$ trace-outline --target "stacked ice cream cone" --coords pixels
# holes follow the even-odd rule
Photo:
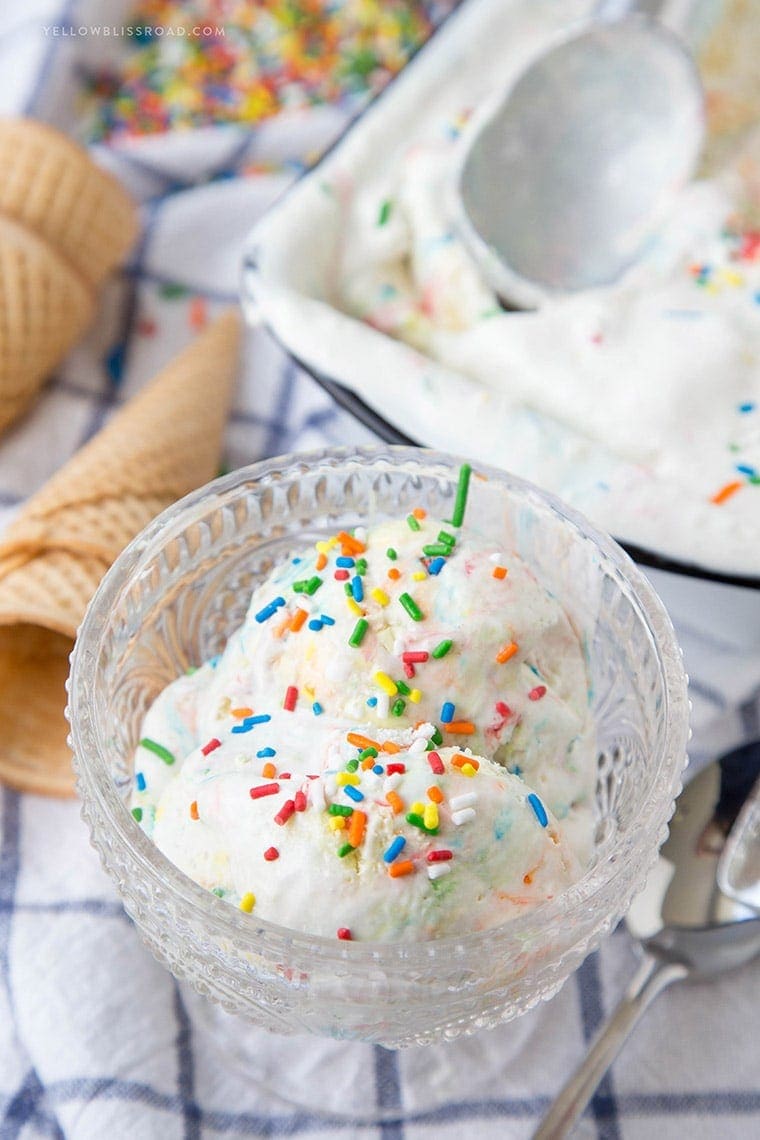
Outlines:
[[[46,378],[84,332],[93,316],[97,290],[109,272],[122,261],[139,231],[136,206],[121,185],[92,161],[87,152],[60,133],[30,119],[0,119],[0,431],[16,418],[33,399]]]
[[[61,795],[72,794],[73,785],[64,714],[68,654],[88,603],[107,568],[121,550],[153,517],[181,496],[212,478],[216,473],[238,356],[239,320],[234,312],[219,318],[126,406],[31,499],[0,541],[0,779],[19,789]]]

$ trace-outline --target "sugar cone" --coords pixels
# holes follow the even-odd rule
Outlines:
[[[95,163],[85,149],[60,132],[34,119],[0,119],[0,213],[22,224],[50,244],[91,287],[97,287],[114,267],[121,262],[138,234],[138,214],[134,202],[118,181]]]
[[[35,396],[45,378],[83,333],[93,315],[94,303],[90,289],[74,271],[43,241],[20,225],[0,216],[0,430],[15,418]]]
[[[74,636],[101,576],[122,548],[162,509],[215,475],[238,357],[239,319],[232,311],[215,322],[128,404],[29,501],[0,542],[0,779],[17,789],[56,795],[73,795],[73,779],[66,739],[64,683]]]

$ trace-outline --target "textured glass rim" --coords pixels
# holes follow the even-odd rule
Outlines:
[[[202,920],[208,935],[229,941],[244,952],[287,960],[288,952],[309,953],[317,964],[344,961],[410,968],[429,967],[438,957],[467,956],[521,946],[535,938],[537,926],[571,921],[586,910],[596,894],[612,886],[635,853],[644,856],[647,869],[653,863],[680,788],[688,737],[688,697],[681,653],[670,618],[653,588],[617,543],[555,497],[524,480],[478,462],[473,468],[527,503],[549,509],[577,536],[593,542],[604,558],[627,583],[641,618],[648,628],[664,683],[665,734],[660,746],[651,790],[653,803],[659,810],[623,839],[628,858],[611,863],[609,856],[587,871],[578,882],[554,898],[496,927],[418,942],[346,942],[323,936],[306,934],[236,910],[181,872],[155,845],[136,823],[111,778],[104,742],[83,728],[86,720],[78,712],[90,704],[89,684],[79,667],[88,650],[97,659],[117,599],[165,542],[208,513],[209,506],[240,486],[276,475],[293,474],[299,467],[338,466],[352,461],[365,468],[378,461],[424,467],[428,474],[437,464],[439,476],[455,481],[455,471],[467,459],[446,453],[413,447],[374,445],[357,447],[333,447],[269,458],[236,470],[189,494],[158,515],[122,552],[105,575],[88,608],[71,655],[67,711],[78,793],[83,801],[83,815],[89,798],[97,800],[112,842],[126,848],[150,880],[186,910],[188,919]]]

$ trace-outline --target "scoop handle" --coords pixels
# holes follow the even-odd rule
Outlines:
[[[657,995],[668,985],[685,977],[689,971],[684,964],[646,954],[626,993],[593,1042],[584,1060],[560,1091],[533,1137],[533,1140],[560,1140],[568,1135],[580,1118],[604,1075],[645,1011]]]

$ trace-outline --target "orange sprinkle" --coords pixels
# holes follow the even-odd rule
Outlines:
[[[712,496],[710,501],[714,504],[721,505],[734,495],[744,485],[742,481],[736,480],[723,486],[717,493]]]
[[[523,877],[523,882],[525,885],[529,885],[533,882],[533,877],[531,873],[526,873]]]
[[[515,642],[511,642],[500,650],[496,657],[496,662],[500,664],[507,662],[518,652],[518,646]]]
[[[193,801],[190,805],[190,816],[192,820],[198,820],[199,818],[198,806],[197,801]]]
[[[281,622],[274,628],[274,633],[277,638],[281,638],[285,632],[291,628],[291,620],[290,616],[285,616]]]
[[[327,564],[327,556],[323,553],[320,552],[316,560],[316,568],[318,571],[324,569]]]
[[[432,802],[439,804],[443,802],[444,798],[443,794],[438,786],[434,785],[427,789],[427,795]]]
[[[207,310],[205,298],[200,297],[194,297],[190,303],[189,310],[189,321],[190,327],[197,331],[203,328],[207,322]]]
[[[419,521],[424,520],[427,516],[427,511],[419,506],[412,511],[412,515]]]
[[[386,795],[387,801],[393,810],[394,814],[400,814],[404,809],[404,805],[400,796],[394,791],[389,791]]]
[[[349,732],[346,738],[348,743],[357,747],[362,750],[369,748],[374,748],[380,752],[381,745],[377,742],[361,734],[353,732]]]
[[[498,565],[493,568],[492,577],[496,579],[501,580],[505,579],[507,575],[507,569],[502,566]]]
[[[350,818],[348,833],[348,842],[355,848],[359,847],[364,837],[367,816],[365,812],[355,809]]]
[[[290,627],[293,632],[297,632],[300,630],[307,619],[309,612],[299,607],[292,616],[290,620]]]
[[[240,719],[254,715],[253,714],[253,710],[249,707],[242,707],[231,710],[230,716]]]
[[[401,577],[401,573],[396,567],[392,567],[387,571],[387,576],[394,581],[399,579]]]
[[[389,875],[394,878],[408,875],[414,871],[414,863],[410,860],[397,861],[390,864],[388,870]]]
[[[337,536],[337,541],[341,544],[343,555],[350,556],[356,553],[362,553],[366,551],[366,545],[346,532],[342,530]]]
[[[469,735],[475,733],[475,727],[473,723],[468,721],[453,721],[442,726],[448,733]]]
[[[454,756],[451,761],[452,765],[460,769],[469,764],[476,772],[479,768],[479,763],[475,758],[459,753]]]
[[[394,742],[390,741],[385,741],[380,747],[383,752],[393,755],[398,754],[401,750],[400,746]]]
[[[272,780],[276,774],[276,769],[274,763],[268,762],[263,765],[262,770],[262,777]]]

